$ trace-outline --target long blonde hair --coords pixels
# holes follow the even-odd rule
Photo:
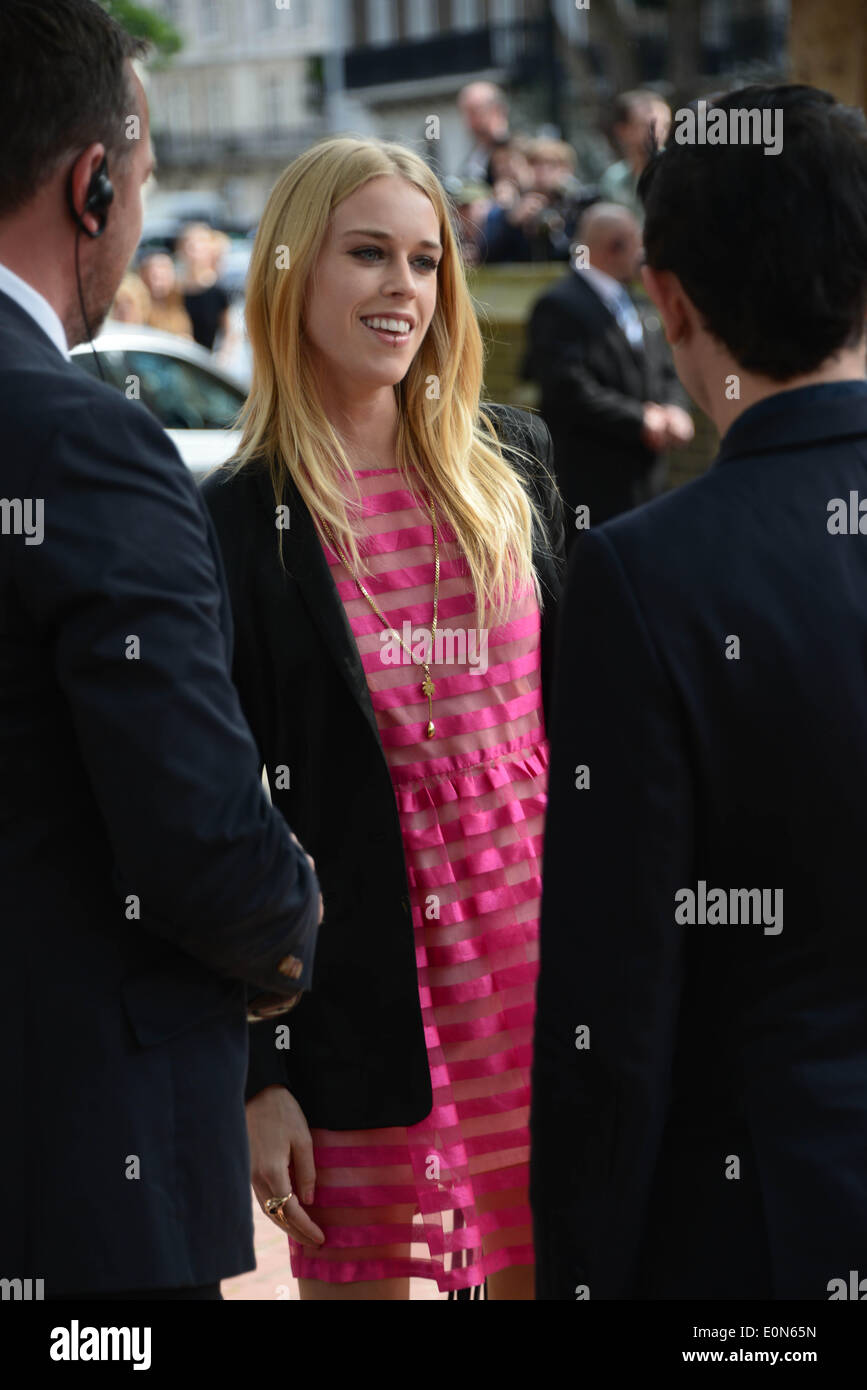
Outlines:
[[[443,252],[437,275],[437,302],[430,326],[405,378],[395,388],[398,410],[397,464],[408,483],[412,466],[454,533],[469,566],[479,621],[506,616],[516,587],[532,586],[541,605],[543,598],[533,563],[533,529],[546,533],[539,511],[515,468],[509,464],[500,445],[492,423],[480,406],[484,351],[443,189],[422,158],[399,144],[341,136],[314,145],[285,170],[270,195],[256,237],[248,278],[246,318],[253,359],[252,386],[239,418],[242,434],[236,471],[257,459],[268,463],[277,506],[281,504],[287,470],[322,534],[321,517],[328,521],[359,577],[368,574],[353,526],[350,492],[360,509],[361,493],[338,435],[326,417],[305,343],[303,316],[308,286],[335,206],[369,180],[382,175],[399,175],[426,194],[438,215]],[[282,561],[282,531],[278,528],[278,541]]]

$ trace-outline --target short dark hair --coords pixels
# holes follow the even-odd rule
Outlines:
[[[612,107],[611,123],[612,127],[630,122],[635,115],[652,104],[662,103],[667,104],[664,97],[650,89],[635,89],[618,94],[615,98]]]
[[[782,148],[768,156],[761,144],[676,143],[673,132],[665,149],[654,152],[639,181],[638,191],[645,208],[644,242],[647,265],[676,274],[710,330],[742,367],[781,382],[810,371],[845,346],[854,346],[863,334],[867,299],[867,124],[861,111],[839,104],[830,93],[804,85],[752,86],[709,99],[707,108],[782,112]]]
[[[132,98],[124,65],[127,59],[147,56],[148,44],[128,33],[94,0],[1,0],[0,11],[0,218],[25,205],[53,173],[62,159],[98,141],[104,144],[110,157],[121,161],[133,147],[125,137],[124,120],[131,112]]]

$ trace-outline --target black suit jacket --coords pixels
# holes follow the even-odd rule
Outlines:
[[[867,494],[867,396],[828,387],[783,393],[745,412],[727,431],[716,465],[701,479],[578,540],[570,561],[556,666],[550,795],[544,856],[541,961],[533,1079],[531,1184],[540,1298],[574,1300],[576,1286],[589,1285],[590,1298],[827,1299],[829,1281],[864,1265],[867,1242],[867,937],[864,903],[864,847],[867,842],[867,553],[864,536],[828,534],[828,500]],[[735,925],[677,923],[675,894],[711,889],[783,889],[782,931],[768,920]],[[589,767],[590,787],[576,788],[578,766]]]
[[[571,270],[538,300],[529,319],[524,375],[541,386],[541,411],[553,438],[555,471],[566,503],[568,541],[574,537],[575,507],[589,505],[591,526],[598,524],[659,494],[665,486],[664,459],[641,442],[644,401],[686,406],[686,400],[676,376],[658,314],[642,297],[634,301],[644,332],[644,351],[633,348],[610,310],[581,273]]]
[[[432,1092],[419,997],[409,888],[396,800],[358,649],[309,512],[290,479],[284,495],[291,523],[283,532],[285,572],[279,566],[274,495],[266,465],[249,465],[233,477],[221,470],[205,481],[204,492],[222,547],[234,615],[236,639],[233,674],[278,806],[316,862],[325,908],[317,952],[315,986],[290,1015],[289,1039],[276,1023],[252,1028],[248,1097],[270,1084],[287,1084],[312,1125],[337,1129],[376,1128],[417,1123],[431,1112]],[[547,699],[564,535],[559,499],[547,472],[537,465],[522,465],[546,520],[547,535],[539,536],[534,559],[543,583],[542,680]],[[550,469],[550,440],[542,422],[524,412],[492,406],[503,439],[520,446]]]
[[[0,1104],[7,1128],[0,1187],[0,1241],[4,1276],[45,1278],[47,1293],[210,1284],[254,1266],[243,1090],[247,1059],[245,987],[290,996],[298,986],[276,968],[287,952],[304,959],[303,985],[309,984],[318,913],[317,881],[262,791],[254,746],[229,677],[231,621],[216,543],[194,482],[164,432],[145,409],[67,363],[38,325],[9,297],[0,293],[0,408],[4,499],[44,503],[44,538],[31,546],[9,520],[0,539],[0,843],[6,997],[0,1016],[3,1061]]]

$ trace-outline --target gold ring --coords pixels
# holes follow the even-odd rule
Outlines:
[[[265,1200],[265,1209],[268,1216],[276,1220],[282,1225],[286,1225],[286,1218],[283,1209],[284,1204],[293,1196],[291,1190],[284,1197],[271,1197]]]

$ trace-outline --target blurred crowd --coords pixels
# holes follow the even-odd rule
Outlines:
[[[473,146],[457,175],[444,180],[458,213],[464,260],[470,265],[510,262],[568,261],[583,211],[600,200],[626,205],[640,222],[641,214],[636,192],[638,178],[647,161],[651,136],[664,145],[673,118],[666,102],[652,91],[637,90],[621,94],[614,103],[609,136],[618,156],[596,181],[583,176],[575,149],[565,141],[545,135],[533,137],[512,128],[507,96],[490,82],[472,82],[461,91],[457,104]]]
[[[619,95],[613,109],[609,137],[619,156],[596,181],[583,177],[575,149],[568,142],[546,135],[534,137],[512,128],[507,94],[490,82],[475,81],[463,88],[458,97],[459,110],[472,147],[458,172],[443,179],[453,203],[464,259],[469,266],[494,263],[568,261],[583,211],[600,200],[624,204],[641,220],[635,185],[647,159],[650,132],[663,144],[671,123],[671,109],[655,92],[638,90]],[[223,264],[231,242],[225,232],[198,220],[183,226],[172,247],[143,246],[117,293],[112,317],[118,321],[151,326],[194,340],[229,366],[237,358],[241,315],[231,312],[238,298],[224,283]]]
[[[217,357],[225,365],[232,365],[238,350],[238,324],[232,310],[232,298],[223,278],[223,264],[231,239],[224,233],[204,223],[194,222],[183,226],[172,251],[146,246],[141,249],[132,267],[124,277],[115,297],[112,313],[114,321],[148,326],[194,341]]]
[[[458,107],[471,148],[457,172],[444,178],[465,263],[470,267],[507,263],[562,263],[564,273],[529,306],[519,371],[525,382],[534,384],[541,413],[551,431],[558,482],[570,512],[586,506],[595,524],[653,497],[666,488],[668,451],[688,446],[695,432],[658,318],[639,288],[642,214],[635,190],[654,143],[665,144],[673,116],[664,100],[649,89],[625,92],[614,101],[608,134],[616,159],[596,162],[594,178],[585,177],[573,145],[544,132],[531,135],[513,128],[507,95],[491,82],[473,81],[459,92]],[[234,238],[203,221],[178,222],[162,242],[146,237],[116,296],[113,319],[143,325],[193,341],[213,355],[214,364],[242,381],[249,378],[250,356],[243,323],[243,274],[252,244],[250,228]],[[233,250],[245,253],[229,270]],[[579,458],[573,442],[582,439]]]

